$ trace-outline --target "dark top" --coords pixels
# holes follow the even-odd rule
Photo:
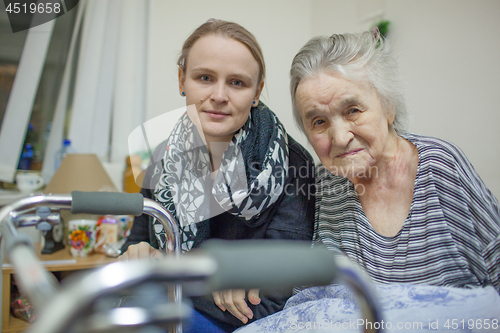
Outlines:
[[[314,163],[309,153],[299,144],[292,137],[288,136],[289,154],[289,174],[283,192],[275,203],[249,224],[245,219],[225,212],[208,220],[197,223],[198,229],[206,229],[207,239],[240,240],[245,239],[282,239],[311,241],[313,232],[315,201]],[[255,306],[248,303],[254,314],[252,321],[262,318],[281,310],[285,302],[291,295],[291,290],[281,292],[260,294],[261,303]],[[145,241],[150,243],[153,247],[158,248],[158,243],[152,227],[152,219],[147,214],[135,218],[131,233],[121,251],[125,252],[129,245]],[[205,297],[193,297],[192,299],[195,309],[213,318],[238,327],[244,324],[227,311],[223,312],[215,304],[211,295]],[[145,198],[153,198],[152,189],[143,188],[141,192]],[[240,258],[245,261],[259,258]],[[199,247],[202,243],[194,244],[193,248]],[[150,179],[146,173],[145,179]]]

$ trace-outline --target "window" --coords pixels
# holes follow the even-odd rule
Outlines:
[[[66,62],[77,11],[72,10],[56,19],[46,58],[37,91],[24,141],[23,148],[27,143],[32,145],[34,154],[30,168],[36,170],[41,170],[44,155],[51,126],[58,95]],[[3,121],[9,97],[27,36],[27,30],[13,33],[5,9],[4,2],[1,2],[0,21],[0,63],[0,121]]]

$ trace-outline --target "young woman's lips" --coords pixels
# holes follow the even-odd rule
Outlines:
[[[340,154],[335,157],[339,158],[343,158],[348,156],[357,154],[359,152],[363,150],[361,149],[355,149],[351,150],[347,152]]]
[[[223,119],[229,116],[229,114],[220,111],[212,110],[206,110],[208,111],[204,111],[210,118],[215,119]]]

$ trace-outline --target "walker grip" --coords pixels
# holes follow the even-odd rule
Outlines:
[[[80,214],[78,213],[105,215],[105,214],[118,215],[129,215],[140,216],[143,212],[143,196],[139,193],[98,192],[90,192],[74,191],[70,193],[72,194],[71,214]]]
[[[204,243],[202,247],[217,263],[217,271],[210,279],[210,289],[214,290],[250,288],[271,289],[286,288],[303,285],[329,285],[337,276],[337,267],[335,263],[335,256],[325,248],[318,247],[312,248],[309,242],[277,240],[245,240],[235,241],[209,240]]]

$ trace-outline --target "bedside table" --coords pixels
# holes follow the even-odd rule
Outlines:
[[[71,272],[100,267],[117,261],[117,259],[109,257],[99,253],[95,253],[87,257],[78,258],[72,257],[67,246],[66,248],[52,254],[44,255],[39,254],[39,259],[47,270],[51,272],[64,272],[70,274]],[[5,333],[22,332],[28,327],[29,323],[13,316],[10,311],[11,281],[14,271],[10,264],[5,263],[2,268],[2,328],[1,332]],[[35,250],[40,254],[39,245]]]

